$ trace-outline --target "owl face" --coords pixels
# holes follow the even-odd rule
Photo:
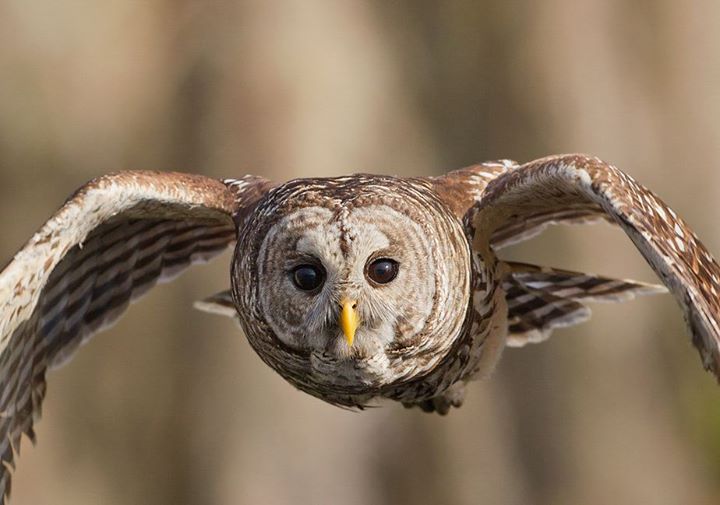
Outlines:
[[[283,346],[308,359],[308,368],[336,384],[385,384],[396,363],[406,356],[441,347],[456,326],[441,323],[450,311],[453,319],[462,322],[469,294],[468,268],[468,247],[459,222],[434,212],[435,207],[427,204],[428,195],[389,195],[370,186],[349,189],[331,185],[322,191],[282,192],[276,198],[268,221],[248,225],[259,229],[255,247],[238,247],[238,254],[254,260],[248,271],[256,271],[255,294],[263,321]]]
[[[259,284],[273,287],[264,291],[260,300],[265,314],[277,337],[290,348],[326,352],[339,358],[369,358],[396,342],[414,338],[422,329],[431,311],[436,288],[434,263],[426,260],[431,256],[431,244],[424,237],[421,227],[407,216],[385,205],[371,205],[343,212],[321,207],[310,207],[297,210],[279,221],[266,237],[258,258],[261,265]],[[285,300],[285,310],[275,310],[279,300]]]

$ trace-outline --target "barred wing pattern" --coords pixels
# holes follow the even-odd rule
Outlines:
[[[630,300],[637,296],[666,293],[667,289],[661,286],[623,279],[614,279],[587,273],[582,273],[515,262],[507,262],[510,270],[502,285],[505,292],[508,306],[508,334],[506,344],[511,347],[520,347],[530,343],[538,343],[547,339],[555,328],[565,327],[582,323],[590,317],[591,312],[584,302],[617,302]]]
[[[5,501],[10,491],[10,472],[23,432],[34,442],[33,424],[39,417],[46,388],[45,375],[47,369],[67,359],[77,347],[95,333],[115,321],[130,303],[146,292],[156,283],[169,281],[190,264],[205,261],[226,249],[236,239],[236,224],[269,185],[264,179],[250,177],[223,182],[205,177],[178,173],[126,172],[99,178],[82,187],[31,239],[0,274],[0,458],[0,495]]]
[[[541,222],[544,216],[552,216],[564,209],[600,209],[621,226],[681,306],[695,346],[699,350],[704,367],[720,379],[720,301],[718,290],[720,279],[720,267],[686,223],[656,196],[620,170],[596,158],[580,155],[560,155],[537,160],[521,166],[498,177],[488,184],[481,200],[474,208],[470,217],[475,229],[473,248],[479,251],[486,251],[497,231],[525,222]]]

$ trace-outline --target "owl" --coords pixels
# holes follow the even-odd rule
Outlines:
[[[488,376],[505,348],[545,341],[554,328],[576,324],[590,317],[586,301],[623,301],[636,295],[671,292],[680,305],[704,367],[716,375],[720,373],[718,288],[720,267],[686,224],[661,200],[620,170],[592,156],[560,154],[521,165],[510,161],[488,162],[434,177],[403,178],[365,174],[330,178],[299,179],[277,184],[253,175],[220,181],[197,175],[154,172],[124,172],[97,178],[79,189],[0,272],[0,485],[3,500],[10,494],[10,472],[23,433],[34,441],[33,423],[38,419],[46,389],[46,371],[63,363],[93,334],[113,323],[128,306],[157,283],[170,281],[191,264],[204,262],[233,245],[229,289],[198,303],[200,309],[236,317],[254,351],[270,367],[297,388],[334,405],[361,409],[379,397],[443,414],[461,405],[467,381]],[[550,223],[612,222],[623,229],[666,287],[500,259],[500,249],[538,234]]]

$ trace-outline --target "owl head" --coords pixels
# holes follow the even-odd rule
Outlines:
[[[295,375],[324,386],[380,388],[428,370],[448,351],[465,318],[470,292],[470,253],[461,222],[448,211],[429,185],[419,180],[354,176],[340,178],[292,181],[269,192],[239,235],[232,275],[234,299],[248,338],[263,359],[292,381]]]

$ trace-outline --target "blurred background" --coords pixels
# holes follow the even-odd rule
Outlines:
[[[98,174],[124,169],[180,170],[222,177],[253,173],[279,180],[365,171],[406,175],[437,174],[483,160],[507,158],[525,161],[551,153],[584,151],[612,161],[661,195],[693,226],[712,252],[720,253],[720,1],[713,0],[614,0],[478,1],[244,0],[240,1],[134,0],[0,0],[0,264],[7,260],[76,187]],[[49,389],[35,449],[26,440],[14,480],[14,504],[403,504],[499,504],[716,503],[720,487],[720,392],[692,349],[677,305],[667,296],[595,308],[591,322],[558,332],[545,344],[506,352],[492,380],[473,384],[465,405],[444,418],[387,404],[363,413],[346,412],[296,391],[257,359],[233,321],[192,311],[192,301],[228,287],[228,254],[153,291],[111,330],[93,339],[70,364],[49,374]],[[620,231],[602,226],[557,228],[503,256],[538,263],[652,281],[653,274]]]

